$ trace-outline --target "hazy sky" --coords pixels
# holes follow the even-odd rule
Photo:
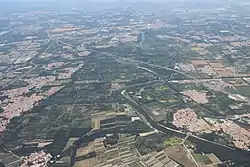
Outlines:
[[[159,2],[174,1],[214,1],[216,0],[72,0],[74,1],[80,1],[84,2],[82,1],[89,2],[122,2],[126,1],[135,2],[140,2],[138,1],[143,2],[148,1],[153,2],[157,1]],[[34,2],[38,1],[42,2],[42,1],[46,2],[53,1],[61,1],[59,0],[0,0],[1,1],[11,1],[26,2],[24,1],[29,2]],[[71,0],[66,0],[70,2],[71,1],[73,1]],[[226,0],[222,0],[224,1]]]

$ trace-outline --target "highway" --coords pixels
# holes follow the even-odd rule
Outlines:
[[[137,68],[142,69],[149,72],[150,73],[155,74],[153,75],[158,76],[156,77],[160,80],[161,79],[159,75],[155,72],[150,69],[143,67],[139,67]]]
[[[215,153],[221,160],[225,161],[230,160],[241,163],[249,162],[250,153],[246,151],[241,150],[230,147],[204,139],[194,135],[189,135],[186,139],[191,142],[196,144],[198,150],[199,150],[206,153]],[[143,119],[145,123],[157,130],[164,133],[171,134],[184,138],[188,135],[181,131],[176,130],[165,126],[154,121],[154,119],[149,115],[150,111],[147,110],[143,105],[136,102],[136,99],[134,99],[127,94],[125,90],[129,88],[124,88],[126,89],[121,90],[121,94],[125,100],[129,104],[137,111],[139,116],[143,116],[144,118]],[[91,49],[87,49],[87,51],[89,51],[105,55],[111,57],[120,62],[127,63],[135,63],[135,64],[138,68],[142,67],[138,64],[142,64],[157,68],[166,70],[181,74],[198,82],[196,78],[185,73],[174,69],[141,61],[130,59],[132,58],[124,58],[108,53],[95,50]],[[131,88],[137,86],[142,86],[144,83],[140,84],[128,86]],[[59,41],[58,42],[62,43],[66,45],[66,43]],[[72,47],[72,45],[67,44],[67,45]],[[147,70],[148,72],[148,69],[144,69]]]
[[[158,123],[154,126],[155,123],[153,119],[148,113],[150,112],[144,110],[146,109],[137,103],[136,105],[134,99],[133,101],[131,100],[132,98],[127,94],[125,89],[124,89],[121,94],[125,99],[127,99],[130,104],[135,104],[133,105],[141,108],[141,111],[145,112],[143,113],[139,113],[137,114],[142,114],[147,120],[146,124],[150,124],[150,126],[160,131],[163,129],[177,134],[185,137],[187,134],[165,126]],[[141,61],[136,60],[129,58],[122,58],[118,56],[108,53],[95,50],[91,49],[86,49],[89,51],[98,53],[106,55],[111,57],[117,60],[117,59],[121,60],[121,59],[125,61],[129,61],[137,63],[144,64],[154,67],[163,69],[181,74],[198,82],[196,78],[185,73],[171,68],[165,67],[158,65],[153,64]],[[191,138],[206,142],[212,144],[217,145],[221,147],[224,147],[232,151],[235,151],[235,149],[231,147],[210,141],[200,137],[193,135],[189,135],[188,139]],[[158,76],[158,74],[157,74],[151,70],[143,67],[139,67],[152,73]],[[140,84],[130,86],[130,88],[144,85],[144,83]],[[149,84],[151,83],[146,83]],[[144,115],[146,115],[147,113],[147,116]],[[155,82],[154,80],[153,82]]]
[[[86,51],[94,52],[97,53],[105,55],[111,57],[120,62],[128,64],[128,62],[139,63],[137,64],[142,64],[157,68],[162,69],[169,71],[175,72],[179,74],[181,74],[198,82],[199,82],[196,78],[192,76],[180,71],[175,69],[162,66],[146,62],[132,59],[130,58],[123,58],[113,54],[96,50],[90,49],[87,48]],[[70,44],[63,42],[63,41],[52,38],[51,34],[48,32],[47,32],[49,39],[53,41],[54,43],[55,39],[57,42],[73,48],[74,46]],[[137,68],[143,68],[143,69],[156,75],[159,77],[160,76],[151,70],[144,67],[137,65],[136,64]]]
[[[187,138],[185,139],[193,143],[197,146],[197,149],[205,153],[213,153],[219,157],[221,161],[226,161],[231,160],[235,162],[242,163],[249,162],[250,153],[249,152],[234,148],[207,140],[203,138],[190,134],[185,133],[165,126],[159,123],[155,122],[153,118],[150,115],[146,108],[142,105],[137,102],[131,97],[126,92],[126,90],[122,90],[121,94],[124,98],[126,102],[132,106],[138,113],[138,115],[143,115],[146,119],[146,124],[150,124],[150,126],[159,131],[167,134],[171,134],[182,138]]]
[[[91,49],[86,49],[89,51],[99,53],[104,55],[109,56],[120,62],[126,63],[130,62],[135,63],[137,64],[135,64],[137,68],[141,68],[156,75],[159,79],[159,75],[157,74],[153,71],[147,68],[139,66],[138,64],[142,64],[150,66],[156,68],[163,69],[165,70],[174,72],[182,75],[192,79],[193,80],[197,83],[203,84],[205,87],[210,87],[210,84],[204,84],[199,80],[196,78],[192,76],[187,74],[184,72],[171,68],[158,65],[150,63],[144,62],[145,61],[140,61],[129,58],[123,58],[110,53],[103,52]],[[231,93],[225,90],[219,90],[223,93],[227,94],[227,95],[231,94]],[[246,97],[244,98],[247,100],[244,100],[250,104],[250,99]]]
[[[198,82],[199,82],[196,78],[183,72],[176,70],[175,69],[162,66],[150,63],[144,62],[145,61],[140,61],[129,58],[122,58],[118,56],[114,55],[110,53],[103,52],[91,49],[87,49],[87,51],[89,51],[102,54],[113,58],[117,60],[119,60],[125,62],[127,61],[135,63],[142,64],[157,68],[162,69],[169,71],[171,71],[175,72],[179,74],[181,74],[189,78],[193,78],[192,79],[197,81]]]
[[[188,135],[187,140],[191,137],[213,144],[223,146],[221,147],[225,147],[233,151],[235,150],[234,148],[224,145],[207,140],[194,135],[185,133],[181,131],[170,128],[163,125],[159,123],[156,123],[155,122],[153,118],[149,113],[151,111],[147,111],[147,110],[142,104],[138,104],[132,97],[131,98],[127,92],[126,94],[126,90],[123,90],[121,93],[121,94],[124,98],[124,99],[128,100],[127,102],[131,104],[133,103],[133,106],[137,105],[135,106],[142,108],[139,111],[135,110],[139,113],[137,114],[142,114],[146,119],[147,117],[147,123],[148,123],[155,129],[162,131],[163,128],[168,131],[170,131],[174,133],[178,134],[178,136],[185,137]],[[156,124],[158,125],[156,127],[155,123]]]

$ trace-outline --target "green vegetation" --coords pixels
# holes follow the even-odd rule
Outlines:
[[[170,138],[164,141],[164,145],[170,145],[171,146],[176,144],[180,144],[182,141],[182,139],[180,138],[173,137],[171,138]]]
[[[71,147],[72,146],[74,145],[72,144],[80,138],[71,137],[73,138],[69,138],[69,140],[68,140],[66,145],[65,146],[63,150],[64,151]]]
[[[76,119],[78,118],[74,119],[76,120],[72,120],[71,127],[74,128],[90,128],[91,122],[90,120],[83,120],[80,118]]]
[[[164,91],[169,89],[170,88],[166,85],[161,85],[163,86],[156,87],[155,90],[158,91]]]
[[[4,109],[2,108],[0,108],[0,113],[4,112]]]
[[[238,93],[244,96],[250,96],[250,87],[246,87],[242,86],[243,87],[237,87],[237,90],[240,92]]]
[[[225,90],[229,92],[230,93],[235,94],[240,93],[235,90],[236,89],[230,88],[226,88]],[[238,87],[237,86],[237,88],[238,88]]]
[[[203,165],[207,165],[212,163],[212,162],[207,155],[196,154],[198,155],[194,155],[194,157],[198,163],[202,164]]]
[[[153,100],[153,99],[150,95],[146,95],[145,98],[145,99],[149,101]]]

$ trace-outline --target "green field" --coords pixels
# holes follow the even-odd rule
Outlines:
[[[249,96],[250,98],[250,87],[248,86],[238,86],[240,87],[236,87],[237,91],[232,88],[227,88],[226,90],[231,93],[235,94],[239,94],[245,96]]]
[[[207,155],[196,154],[198,155],[194,155],[194,157],[199,164],[206,165],[213,163],[212,162]]]
[[[77,140],[79,139],[77,138],[70,138],[65,146],[63,150],[64,151],[71,147],[72,145],[73,147],[73,143]]]
[[[165,91],[169,89],[169,87],[167,86],[159,86],[158,88],[157,86],[155,90],[158,91]]]
[[[164,145],[170,145],[171,146],[176,144],[180,144],[182,141],[182,139],[180,138],[173,137],[171,138],[170,138],[164,141]]]
[[[250,98],[250,87],[246,87],[242,86],[243,87],[236,87],[240,94],[244,96],[249,96]]]

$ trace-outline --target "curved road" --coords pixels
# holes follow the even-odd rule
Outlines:
[[[181,74],[189,78],[191,78],[197,81],[198,83],[198,80],[194,77],[183,72],[170,68],[154,64],[149,63],[142,61],[135,60],[130,58],[122,58],[118,56],[114,55],[110,53],[103,52],[91,49],[85,49],[88,51],[99,53],[113,58],[117,60],[128,61],[136,63],[143,64],[154,67],[167,70],[170,71],[177,72],[175,73]]]
[[[206,149],[200,149],[204,152],[213,152],[222,160],[228,160],[228,159],[232,160],[236,162],[250,162],[249,158],[250,156],[249,152],[244,151],[233,148],[204,139],[197,136],[191,135],[187,138],[187,139],[197,144],[202,145],[206,145]],[[154,120],[144,108],[139,104],[132,99],[126,92],[126,88],[122,90],[122,94],[125,100],[138,111],[139,114],[144,116],[146,119],[148,125],[148,122],[151,126],[159,131],[162,131],[168,133],[172,133],[176,135],[182,136],[184,138],[188,134],[186,134],[182,132],[165,126],[158,123],[154,122]],[[141,61],[130,59],[132,58],[124,58],[108,53],[95,50],[91,49],[85,49],[92,52],[93,52],[102,54],[108,56],[125,63],[127,61],[136,63],[140,64],[144,64],[150,66],[163,69],[181,74],[189,78],[191,78],[197,81],[198,82],[196,78],[185,73],[174,69],[153,64]],[[65,44],[66,44],[66,43],[59,41],[58,42]],[[67,44],[68,46],[73,46],[68,44]],[[139,67],[141,66],[136,66]],[[129,86],[132,87],[134,86]],[[216,149],[213,148],[218,148]]]
[[[232,160],[233,162],[242,163],[250,163],[250,153],[246,151],[241,150],[224,145],[210,141],[200,137],[193,135],[189,135],[181,131],[180,131],[167,127],[156,122],[154,120],[150,115],[148,111],[142,105],[137,103],[132,97],[130,97],[126,91],[126,89],[125,89],[123,90],[122,90],[121,94],[130,106],[131,105],[138,113],[138,115],[143,115],[146,120],[146,124],[148,124],[155,129],[161,132],[168,133],[166,134],[171,134],[184,138],[188,135],[187,140],[191,142],[196,144],[199,151],[200,150],[206,153],[214,153],[218,156],[220,160],[225,161]]]

